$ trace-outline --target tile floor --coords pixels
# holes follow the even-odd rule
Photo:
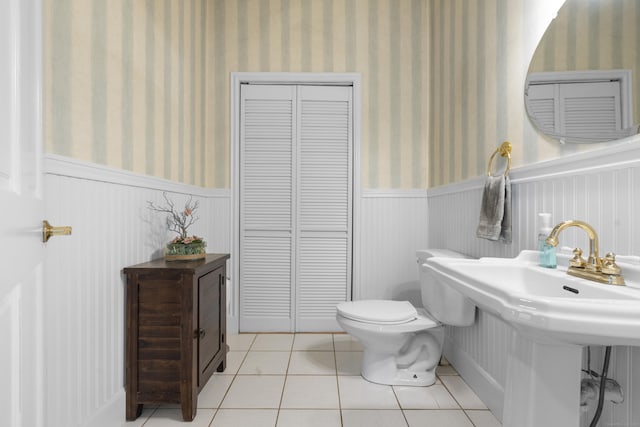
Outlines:
[[[197,416],[190,425],[196,427],[416,427],[495,427],[501,425],[451,366],[438,367],[438,382],[429,387],[384,386],[370,383],[360,378],[361,345],[346,334],[241,334],[228,337],[229,351],[226,371],[213,376],[199,395]],[[125,426],[163,427],[183,425],[178,405],[164,405],[156,408],[145,408],[141,417]]]

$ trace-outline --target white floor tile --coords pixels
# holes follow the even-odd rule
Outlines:
[[[334,345],[335,351],[363,351],[363,348],[360,342],[355,339],[347,334],[333,334]]]
[[[332,334],[296,334],[294,339],[293,348],[294,351],[334,351]]]
[[[249,374],[256,375],[284,375],[286,374],[290,356],[290,352],[276,351],[255,351],[253,350],[248,352],[238,372],[239,375],[245,375]]]
[[[445,375],[440,378],[443,383],[447,388],[463,409],[487,409],[486,407],[473,391],[464,381],[460,376],[447,376]]]
[[[426,387],[393,386],[393,387],[399,402],[402,409],[460,409],[459,405],[443,385],[436,384]]]
[[[343,427],[407,427],[407,423],[401,410],[342,410],[343,420]]]
[[[291,351],[294,337],[294,334],[258,334],[252,345],[251,350],[262,351]]]
[[[296,409],[339,409],[338,391],[335,376],[287,376],[282,399],[281,408]]]
[[[198,408],[208,408],[215,409],[219,407],[229,387],[233,380],[233,376],[229,375],[218,375],[211,377],[205,386],[198,395]]]
[[[341,405],[342,409],[400,409],[397,401],[391,386],[370,383],[359,376],[339,376],[338,381]]]
[[[299,409],[281,409],[278,416],[277,427],[341,427],[341,423],[340,410]]]
[[[180,409],[157,409],[144,425],[146,427],[169,427],[184,426],[185,424]],[[208,427],[216,410],[206,409],[198,409],[195,418],[189,424],[190,427]]]
[[[285,376],[273,376],[265,375],[261,376],[253,375],[240,375],[235,377],[221,405],[222,408],[257,408],[261,409],[278,408],[280,401],[284,384]]]
[[[273,427],[275,424],[278,411],[274,409],[220,409],[216,414],[210,427]]]
[[[432,427],[474,427],[462,410],[405,410],[404,413],[410,427],[423,427],[427,426]]]
[[[361,378],[362,344],[346,334],[241,334],[230,336],[228,340],[232,348],[227,357],[227,370],[223,373],[215,373],[201,392],[198,399],[198,415],[190,427],[210,426],[215,427],[358,427],[500,427],[500,424],[451,365],[439,366],[437,384],[427,387],[388,386],[371,383]],[[184,425],[179,405],[146,406],[141,417],[134,422],[122,422],[123,427],[164,427]]]
[[[337,371],[338,375],[343,375],[356,376],[361,374],[362,351],[336,351],[335,354]]]
[[[248,351],[231,351],[227,353],[227,360],[226,367],[224,372],[214,372],[214,375],[235,375],[242,363]]]
[[[486,410],[469,410],[465,411],[468,416],[472,421],[475,427],[501,427],[501,424],[490,411]]]
[[[232,334],[227,336],[227,343],[230,347],[230,351],[236,351],[249,350],[257,334]]]
[[[291,354],[291,358],[288,371],[288,374],[293,375],[336,375],[335,357],[334,352],[320,351],[293,351]]]

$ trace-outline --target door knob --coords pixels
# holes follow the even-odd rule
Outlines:
[[[47,220],[43,220],[42,236],[43,242],[47,242],[50,237],[54,236],[71,235],[72,233],[72,226],[65,226],[57,227],[51,226]]]

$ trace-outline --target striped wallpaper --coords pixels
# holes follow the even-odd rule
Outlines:
[[[490,154],[505,139],[514,143],[513,166],[517,166],[562,156],[594,146],[561,145],[540,136],[527,119],[523,104],[523,84],[531,58],[541,36],[564,0],[81,0],[45,0],[45,147],[48,152],[205,187],[230,188],[229,72],[359,72],[362,76],[362,188],[425,188],[456,182],[485,173]],[[637,6],[634,13],[622,13],[624,23],[638,16]],[[626,59],[629,48],[615,54]]]
[[[210,122],[213,112],[211,100],[212,88],[205,59],[210,48],[207,31],[212,8],[207,0],[184,1],[164,0],[44,0],[44,139],[47,152],[192,184],[214,185],[212,155],[217,149]]]
[[[418,0],[45,0],[45,142],[47,152],[206,187],[230,188],[229,72],[359,72],[362,76],[362,187],[367,188],[423,188],[427,187],[428,93],[428,1]]]
[[[456,182],[484,174],[491,154],[504,139],[513,142],[513,166],[526,165],[600,147],[604,144],[572,144],[562,145],[539,134],[528,120],[523,103],[524,80],[536,47],[546,28],[563,4],[564,0],[432,0],[429,20],[431,61],[429,71],[430,86],[429,187]],[[538,52],[531,71],[546,69],[564,70],[568,68],[637,68],[640,63],[640,3],[636,0],[567,0],[549,33],[545,34],[545,47]],[[636,123],[640,123],[640,96],[637,96],[634,108]],[[633,84],[636,89],[640,88],[637,75]],[[612,45],[611,38],[618,41]]]
[[[634,107],[634,123],[640,124],[640,3],[636,0],[568,0],[561,9],[553,24],[545,34],[531,62],[530,72],[580,70],[633,69]]]
[[[432,10],[429,18],[431,59],[429,71],[430,86],[429,187],[461,181],[485,173],[490,155],[503,140],[513,142],[513,166],[532,163],[576,150],[576,146],[561,146],[540,136],[529,122],[524,107],[523,94],[524,82],[531,57],[546,27],[564,0],[480,0],[471,2],[463,0],[431,0]]]

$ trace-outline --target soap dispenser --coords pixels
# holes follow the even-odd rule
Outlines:
[[[551,214],[547,213],[538,213],[539,223],[538,244],[539,256],[539,265],[548,268],[556,268],[557,264],[556,255],[556,249],[547,243],[546,239],[552,230],[551,223]]]

